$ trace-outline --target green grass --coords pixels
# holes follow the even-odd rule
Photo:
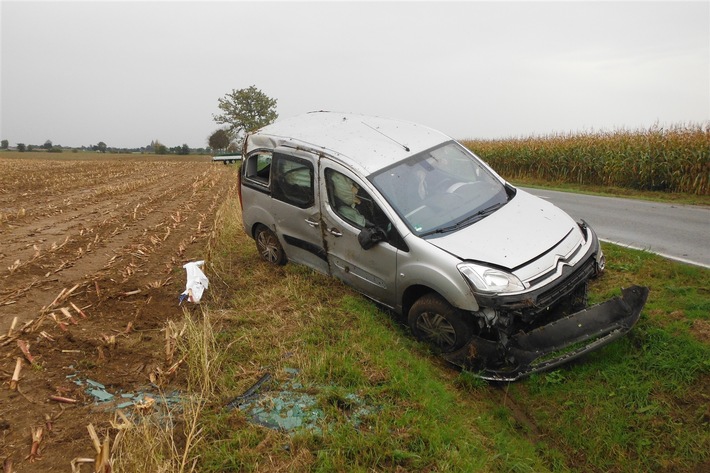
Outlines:
[[[238,204],[233,198],[220,211],[219,231],[210,247],[207,269],[211,284],[207,299],[220,354],[221,370],[214,382],[215,394],[202,418],[203,440],[198,447],[199,471],[616,471],[702,471],[709,465],[710,345],[708,341],[710,271],[675,263],[645,252],[605,244],[608,272],[592,284],[592,303],[620,294],[619,288],[634,284],[648,285],[652,292],[638,324],[627,336],[567,367],[512,384],[492,385],[449,366],[412,339],[402,322],[336,281],[292,264],[274,269],[258,260],[253,242],[241,229]],[[303,390],[315,396],[323,415],[319,432],[303,431],[291,435],[254,424],[238,409],[227,411],[222,407],[268,372],[275,378],[264,390],[275,390],[289,379],[292,368]],[[353,420],[360,401],[368,408]]]
[[[593,284],[595,299],[602,300],[618,293],[617,288],[634,282],[648,285],[652,289],[640,321],[628,336],[572,365],[557,371],[537,375],[526,381],[511,386],[510,394],[529,413],[542,431],[552,433],[556,444],[570,458],[579,458],[578,463],[569,465],[583,471],[593,469],[604,471],[685,471],[702,470],[710,460],[709,410],[710,346],[697,324],[706,324],[708,317],[710,271],[672,262],[646,252],[625,249],[612,245],[604,245],[609,263],[607,274]]]

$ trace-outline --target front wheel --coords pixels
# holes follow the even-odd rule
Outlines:
[[[255,234],[255,239],[260,258],[267,262],[278,265],[284,265],[287,260],[285,253],[275,233],[263,225],[259,225],[256,229]]]
[[[430,293],[423,296],[412,305],[408,315],[408,323],[416,338],[431,345],[436,350],[443,353],[452,352],[462,347],[470,340],[472,333],[470,326],[464,318],[461,311],[450,305],[447,301],[437,294]]]

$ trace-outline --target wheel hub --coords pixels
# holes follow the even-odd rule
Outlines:
[[[456,345],[456,332],[451,323],[438,313],[423,312],[417,321],[417,328],[420,332],[423,338],[443,350],[451,349]]]
[[[263,258],[268,261],[274,263],[278,260],[278,248],[277,244],[271,236],[262,232],[258,237],[259,248]]]

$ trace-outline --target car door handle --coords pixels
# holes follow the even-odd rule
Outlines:
[[[319,222],[317,220],[313,220],[310,218],[305,219],[305,221],[310,227],[315,228],[319,226]]]
[[[334,227],[332,228],[327,228],[327,231],[331,234],[336,237],[341,237],[343,233],[336,228]]]

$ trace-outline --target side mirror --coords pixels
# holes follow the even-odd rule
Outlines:
[[[385,232],[380,228],[376,227],[365,227],[358,235],[358,241],[360,245],[364,250],[368,250],[377,244],[378,242],[387,240],[387,236]]]

